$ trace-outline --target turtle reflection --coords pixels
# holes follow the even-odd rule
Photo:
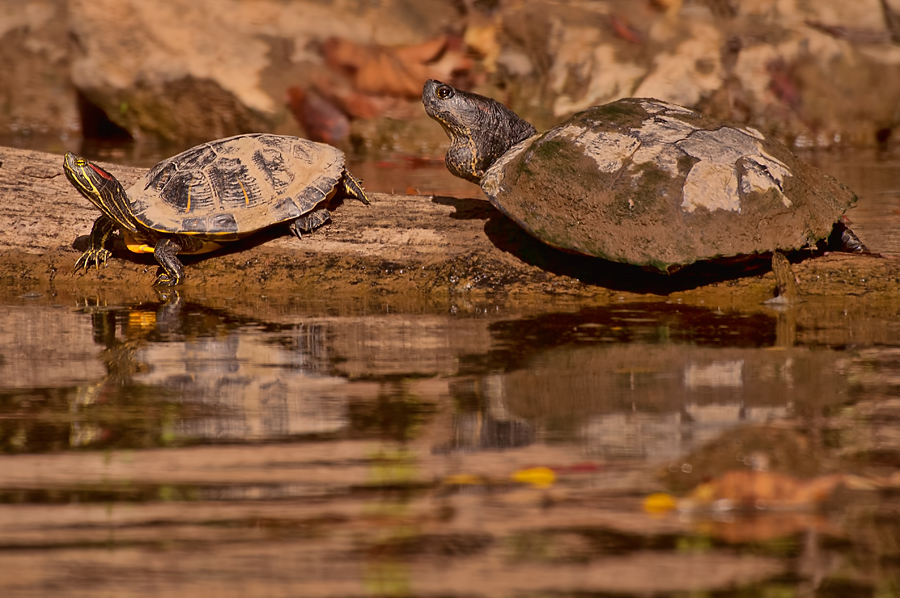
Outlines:
[[[135,354],[138,360],[152,365],[133,376],[136,383],[157,389],[204,415],[181,419],[171,432],[176,438],[217,440],[267,438],[336,432],[346,424],[345,403],[337,392],[346,380],[328,375],[329,357],[324,326],[320,324],[278,325],[257,321],[184,301],[177,293],[155,308],[155,318],[146,318],[145,331],[138,324],[132,336],[144,340]],[[138,310],[129,310],[129,321],[145,322],[145,316]]]
[[[177,293],[160,294],[160,301],[125,307],[105,305],[97,301],[85,301],[76,313],[65,309],[59,328],[78,331],[77,347],[87,347],[83,367],[67,379],[53,373],[58,367],[43,367],[45,388],[34,376],[22,380],[21,389],[7,388],[3,393],[8,410],[20,416],[5,419],[0,433],[3,449],[9,452],[37,452],[78,447],[135,448],[261,438],[269,439],[333,433],[347,426],[346,401],[341,390],[347,379],[329,375],[331,357],[325,324],[272,324],[191,303]],[[81,327],[85,313],[89,315],[90,329]]]
[[[839,354],[797,346],[774,351],[780,340],[779,315],[736,313],[693,307],[655,303],[586,309],[573,314],[552,314],[491,324],[493,347],[486,355],[464,361],[463,370],[471,376],[473,393],[482,401],[482,411],[509,423],[527,421],[535,438],[566,440],[580,438],[588,452],[601,457],[659,459],[686,452],[738,424],[783,418],[801,411],[845,402],[850,383],[837,367]]]

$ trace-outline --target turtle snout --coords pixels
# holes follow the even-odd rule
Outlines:
[[[439,86],[443,85],[443,83],[437,80],[433,79],[428,79],[425,83],[423,87],[423,99],[428,96],[434,96],[434,90]]]
[[[441,83],[430,78],[423,86],[422,101],[427,113],[431,116],[433,116],[433,104],[436,98],[433,90]]]

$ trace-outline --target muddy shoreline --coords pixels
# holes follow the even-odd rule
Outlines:
[[[500,301],[539,306],[576,300],[581,304],[655,300],[756,309],[773,294],[775,280],[765,259],[738,268],[702,266],[664,277],[627,266],[557,252],[530,238],[480,197],[462,198],[373,193],[371,207],[348,201],[337,209],[332,223],[299,241],[280,228],[270,229],[227,250],[197,259],[186,259],[186,282],[178,290],[190,296],[216,302],[271,300],[322,305],[331,310],[341,303],[366,307],[383,303],[417,310],[428,304],[441,311],[451,303]],[[116,296],[117,300],[150,301],[159,297],[152,284],[158,267],[151,256],[138,256],[118,247],[106,267],[77,272],[73,270],[97,213],[65,179],[60,155],[0,147],[0,227],[0,300],[8,304],[23,301],[64,301]],[[808,259],[796,254],[793,267],[802,295],[838,301],[894,302],[900,287],[900,262],[874,255],[828,254]],[[144,169],[105,165],[128,187]]]

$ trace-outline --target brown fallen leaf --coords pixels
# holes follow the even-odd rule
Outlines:
[[[802,99],[800,91],[793,70],[782,58],[778,58],[769,62],[766,66],[770,77],[769,90],[783,103],[795,111],[799,111]]]
[[[626,18],[615,15],[610,15],[609,21],[615,35],[620,38],[631,43],[640,44],[643,42],[643,37],[641,33],[632,26]]]
[[[843,482],[844,476],[838,474],[822,476],[810,479],[801,479],[789,475],[764,471],[737,470],[728,472],[720,477],[700,485],[688,497],[688,501],[698,505],[710,505],[719,501],[728,501],[733,508],[767,509],[806,508],[814,506],[828,498],[837,486]]]
[[[367,47],[349,41],[342,38],[337,38],[333,37],[324,41],[321,48],[321,52],[327,66],[332,70],[352,74],[362,64],[367,60]]]
[[[397,57],[401,62],[424,64],[432,62],[438,59],[447,47],[449,39],[447,35],[443,35],[419,44],[411,45],[389,47],[384,49],[389,51]]]
[[[357,91],[347,78],[328,71],[313,73],[308,86],[328,102],[339,109],[351,119],[366,119],[378,117],[389,111],[395,110],[399,104],[407,102],[396,97],[368,95]]]
[[[333,70],[344,74],[351,78],[355,90],[363,94],[392,96],[413,99],[420,97],[423,82],[430,77],[448,79],[452,73],[471,69],[471,60],[460,51],[449,48],[449,38],[444,35],[421,44],[391,47],[375,46],[362,46],[346,39],[332,38],[324,43],[322,49],[326,64]]]
[[[287,91],[287,104],[298,122],[304,129],[308,138],[312,140],[331,144],[339,142],[347,138],[350,131],[349,119],[344,113],[327,100],[314,91],[302,89],[298,87],[290,87]]]
[[[333,96],[338,105],[349,115],[353,118],[360,119],[366,119],[378,117],[397,108],[399,100],[398,98],[389,96],[377,96],[361,93],[354,90],[345,90],[341,91],[337,91]]]
[[[377,95],[388,95],[413,98],[421,94],[421,88],[424,81],[421,77],[422,65],[405,62],[389,51],[380,51],[374,53],[356,72],[354,79],[354,87],[361,92]]]

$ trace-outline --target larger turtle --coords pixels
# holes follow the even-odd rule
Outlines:
[[[850,190],[793,155],[782,143],[767,138],[755,129],[724,123],[680,106],[654,99],[628,98],[584,110],[542,134],[498,101],[430,79],[424,86],[422,99],[427,114],[440,123],[451,140],[445,163],[452,174],[479,184],[494,206],[539,240],[561,250],[672,272],[694,262],[799,249],[830,240],[844,250],[861,251],[866,248],[842,221],[843,214],[857,199]]]
[[[330,221],[329,203],[337,195],[345,195],[370,204],[361,183],[346,170],[344,154],[334,147],[295,137],[266,134],[244,134],[202,144],[160,162],[126,191],[113,175],[97,165],[70,153],[65,154],[64,167],[67,178],[102,214],[95,220],[90,236],[89,247],[76,262],[76,269],[106,262],[111,253],[105,246],[114,231],[120,231],[129,250],[139,253],[153,253],[163,271],[154,284],[168,286],[182,283],[185,269],[176,255],[206,253],[270,226],[288,222],[290,231],[298,237]]]

